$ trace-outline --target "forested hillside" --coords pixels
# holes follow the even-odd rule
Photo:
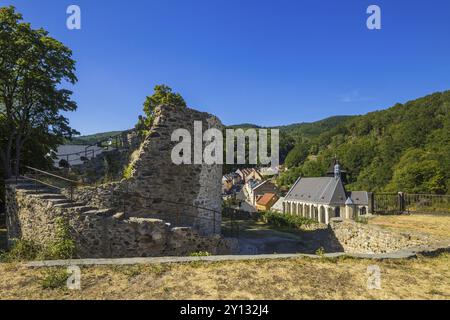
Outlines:
[[[120,134],[122,132],[120,131],[112,131],[110,132],[98,133],[91,135],[82,136],[73,138],[72,140],[66,140],[65,144],[82,145],[90,145],[109,138]]]
[[[279,177],[279,185],[289,186],[300,176],[324,176],[334,156],[337,155],[341,163],[348,173],[348,190],[390,191],[395,192],[399,191],[419,193],[450,193],[450,90],[442,93],[437,93],[402,104],[398,104],[389,109],[351,118],[346,118],[334,127],[315,136],[306,134],[300,131],[293,136],[296,140],[295,146],[288,154],[285,163],[289,170]]]

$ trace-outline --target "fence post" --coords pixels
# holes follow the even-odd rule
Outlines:
[[[375,214],[374,209],[375,209],[374,200],[374,194],[373,192],[369,192],[368,195],[369,201],[368,205],[369,203],[368,213],[371,214]]]
[[[400,214],[403,214],[405,210],[405,204],[404,193],[402,192],[398,192],[398,208],[400,212]]]

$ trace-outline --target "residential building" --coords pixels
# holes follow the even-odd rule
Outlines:
[[[246,184],[244,189],[248,200],[250,204],[256,207],[257,198],[258,196],[262,196],[267,193],[273,193],[278,194],[278,188],[271,182],[267,180],[262,182],[254,180],[251,180]]]
[[[239,169],[235,172],[242,178],[240,179],[244,182],[242,183],[247,183],[251,180],[263,181],[264,179],[262,175],[256,169],[252,168],[248,168],[244,169]]]
[[[258,196],[258,198],[256,204],[256,209],[259,211],[269,211],[272,207],[277,201],[278,200],[278,196],[274,193],[266,193],[262,196]]]

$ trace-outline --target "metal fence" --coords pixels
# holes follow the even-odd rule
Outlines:
[[[375,193],[373,196],[373,210],[375,214],[385,215],[406,214],[418,213],[429,214],[450,214],[450,195],[419,194],[399,193]]]
[[[427,213],[431,213],[450,214],[450,195],[444,195],[422,194],[403,194],[404,208],[406,212]]]

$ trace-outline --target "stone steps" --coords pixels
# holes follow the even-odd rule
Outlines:
[[[84,202],[76,202],[69,199],[63,194],[60,193],[60,190],[54,189],[40,184],[36,184],[25,179],[19,179],[16,184],[15,182],[11,182],[16,185],[16,189],[23,191],[27,194],[49,202],[54,208],[62,209],[66,209],[79,214],[94,215],[109,217],[115,215],[116,211],[112,209],[100,209],[96,207],[90,206]]]
[[[77,207],[75,203],[74,205],[76,206],[69,207],[68,209],[72,210],[79,213],[87,213],[94,210],[97,210],[97,208],[89,206],[78,206]]]
[[[93,209],[95,210],[91,210],[83,213],[88,214],[96,215],[109,217],[107,216],[113,216],[115,213],[115,211],[111,209]]]
[[[51,193],[47,194],[43,193],[45,194],[39,194],[39,196],[41,199],[50,200],[56,200],[67,199],[64,195],[58,194],[53,194]]]

